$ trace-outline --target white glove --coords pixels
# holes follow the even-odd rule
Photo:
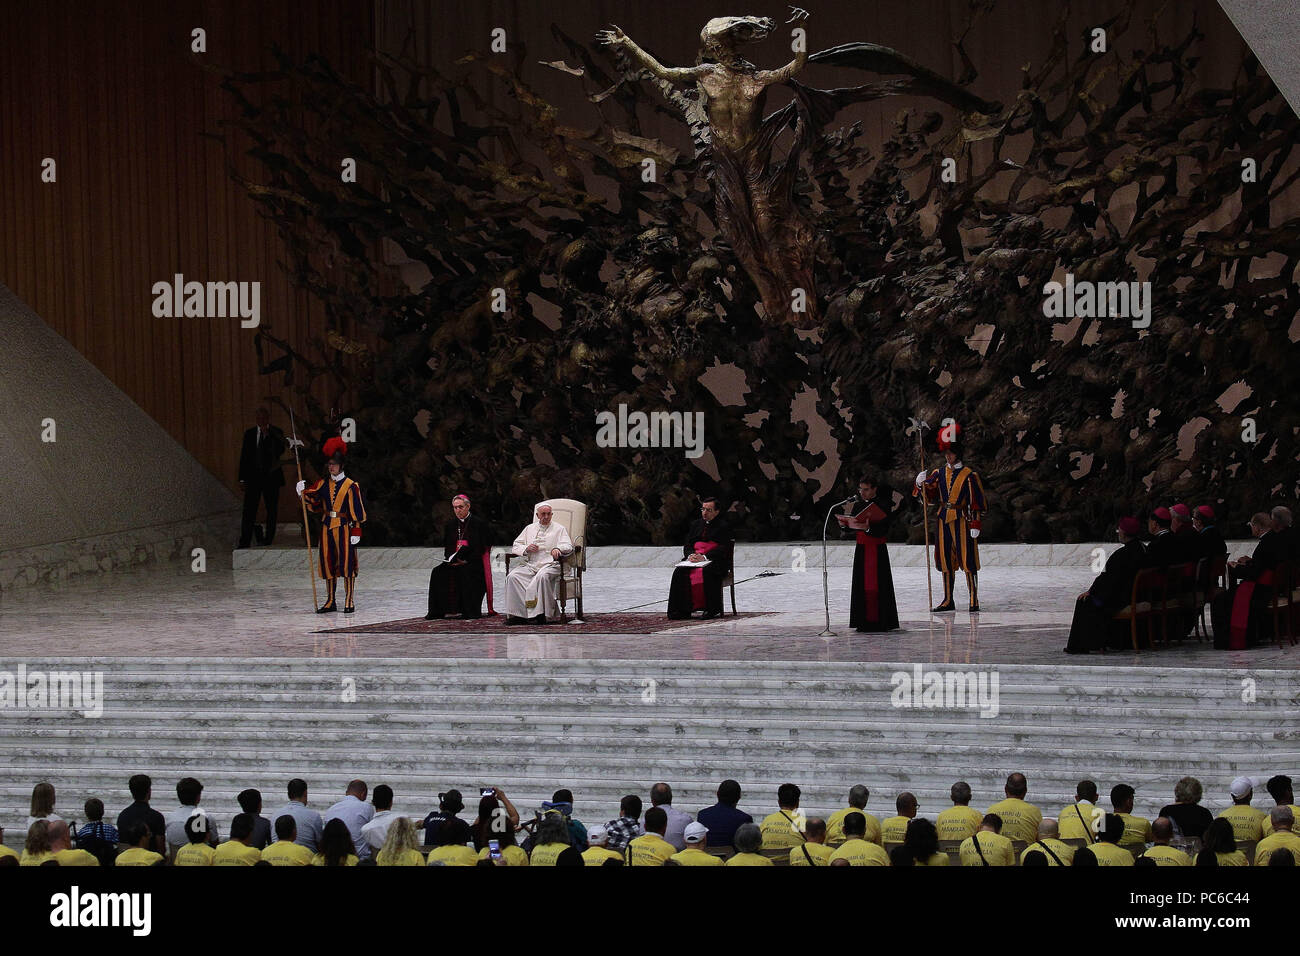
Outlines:
[[[300,497],[304,494],[305,486],[305,480],[299,480],[296,484],[296,489],[297,493]]]
[[[980,535],[980,529],[971,529],[969,532],[971,538],[978,538]]]
[[[354,546],[358,544],[361,540],[360,536],[351,536],[349,540],[350,540],[350,544]]]
[[[921,471],[917,473],[916,484],[919,487],[925,485],[928,479],[928,473],[925,471]]]

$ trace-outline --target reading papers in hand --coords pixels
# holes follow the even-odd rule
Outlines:
[[[697,568],[701,568],[710,564],[711,563],[709,559],[706,558],[698,561],[693,561],[689,559],[685,559],[677,563],[675,567]]]

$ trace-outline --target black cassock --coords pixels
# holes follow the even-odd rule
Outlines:
[[[457,612],[464,618],[477,618],[481,616],[486,587],[490,546],[490,534],[487,523],[471,514],[463,521],[453,518],[444,527],[444,557],[449,557],[459,549],[459,553],[453,563],[440,563],[433,568],[430,576],[428,600],[428,618],[441,618]]]
[[[859,520],[866,519],[869,523],[869,531],[855,531],[857,542],[853,570],[850,615],[850,626],[861,632],[881,632],[900,628],[891,570],[886,543],[890,517],[875,501],[861,503],[852,516]]]
[[[1109,646],[1119,648],[1131,645],[1131,624],[1126,621],[1116,621],[1113,616],[1130,603],[1134,580],[1139,572],[1150,560],[1142,543],[1133,539],[1111,554],[1102,573],[1094,580],[1086,598],[1077,599],[1066,649],[1067,653],[1083,653]]]
[[[688,619],[694,610],[703,610],[712,615],[720,615],[723,609],[722,580],[731,571],[733,545],[730,530],[720,518],[708,523],[698,518],[691,527],[683,551],[684,558],[699,550],[706,554],[711,563],[701,568],[675,568],[671,582],[667,614],[670,619]]]

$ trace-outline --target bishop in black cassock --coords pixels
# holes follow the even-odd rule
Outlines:
[[[671,583],[668,604],[668,618],[673,619],[687,619],[696,611],[703,610],[706,617],[720,617],[723,611],[722,581],[732,569],[733,543],[730,530],[720,515],[717,499],[705,497],[701,504],[701,519],[692,524],[683,549],[683,557],[689,560],[693,554],[708,558],[709,563],[698,568],[675,567]]]
[[[462,619],[479,618],[482,614],[482,605],[490,583],[490,530],[485,522],[471,514],[469,498],[459,494],[452,502],[454,517],[445,525],[443,537],[444,557],[452,560],[435,565],[430,575],[427,619],[439,619],[458,612]]]

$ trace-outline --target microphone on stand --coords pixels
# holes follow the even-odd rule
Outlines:
[[[859,499],[858,494],[854,494],[830,507],[824,520],[822,541],[824,605],[826,628],[818,637],[832,637],[837,635],[830,628],[829,602],[828,567],[827,538],[827,531],[831,515],[836,509]]]

